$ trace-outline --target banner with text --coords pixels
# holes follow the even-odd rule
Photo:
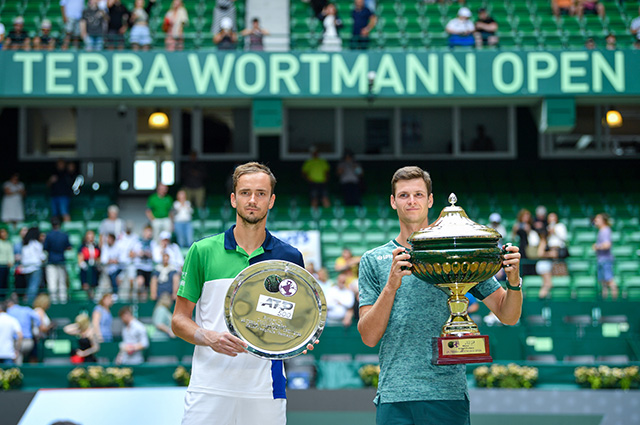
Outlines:
[[[465,97],[599,95],[640,95],[640,79],[636,77],[640,68],[640,51],[491,51],[469,52],[412,52],[402,53],[368,52],[318,53],[210,52],[38,52],[0,51],[0,99],[23,98],[167,98],[182,99],[264,97],[268,98],[347,97],[352,98],[361,96],[434,98],[451,97]]]

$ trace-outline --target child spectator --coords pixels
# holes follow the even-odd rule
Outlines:
[[[24,19],[22,16],[18,16],[13,19],[13,29],[7,34],[4,50],[31,50],[31,41],[28,34],[24,29]]]
[[[609,50],[617,50],[617,42],[616,37],[613,33],[609,33],[605,39],[606,43],[606,49]]]
[[[498,29],[498,25],[493,18],[489,16],[485,8],[480,8],[478,11],[478,18],[475,24],[475,30],[474,34],[476,47],[480,48],[484,45],[494,46],[498,44],[498,37],[496,33]]]
[[[249,36],[249,44],[248,49],[255,51],[264,51],[263,41],[263,37],[269,35],[268,31],[260,26],[259,19],[255,17],[252,21],[252,25],[251,28],[245,28],[240,34],[245,37]]]
[[[458,12],[456,17],[449,21],[445,29],[449,36],[449,47],[462,46],[472,46],[476,43],[473,34],[475,27],[473,23],[469,20],[472,16],[471,11],[466,7],[461,7]]]
[[[50,20],[44,19],[41,24],[40,34],[34,38],[33,45],[34,50],[54,50],[56,46],[56,38],[51,35],[51,29],[52,25]]]
[[[85,50],[90,51],[99,51],[103,50],[104,44],[104,37],[106,28],[109,18],[105,11],[98,7],[98,0],[89,0],[88,7],[83,11],[80,23],[80,32],[85,44]]]

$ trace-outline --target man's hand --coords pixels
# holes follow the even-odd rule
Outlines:
[[[520,275],[519,274],[519,268],[521,255],[519,252],[519,247],[511,245],[505,248],[508,253],[504,257],[503,263],[507,277],[511,285],[516,286],[519,284]]]
[[[239,353],[242,353],[246,351],[247,343],[227,332],[218,332],[210,330],[207,330],[200,328],[195,333],[194,337],[196,341],[197,345],[205,345],[210,347],[215,351],[219,353],[234,357]]]
[[[312,351],[314,349],[314,345],[319,343],[319,340],[316,340],[313,344],[309,344],[307,345],[307,349],[302,352],[302,354],[306,354],[309,352],[307,351]]]
[[[402,277],[411,275],[413,273],[410,269],[413,265],[409,262],[410,256],[404,247],[398,247],[392,251],[393,259],[387,285],[395,291],[400,287]]]

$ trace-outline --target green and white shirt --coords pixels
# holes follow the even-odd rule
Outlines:
[[[233,232],[234,226],[224,233],[202,239],[194,243],[189,250],[184,265],[178,295],[196,303],[195,314],[195,322],[202,328],[219,332],[227,332],[224,316],[224,302],[227,291],[236,276],[249,265],[266,260],[285,260],[304,267],[302,254],[296,249],[274,237],[267,231],[265,240],[261,247],[250,255],[237,245]],[[188,390],[232,397],[255,398],[286,398],[285,390],[286,382],[282,360],[270,361],[256,357],[248,353],[242,353],[235,357],[219,354],[209,347],[195,346],[191,378]]]
[[[465,365],[435,365],[431,364],[433,352],[432,338],[440,336],[441,329],[449,316],[447,302],[448,296],[441,290],[412,275],[403,277],[401,286],[397,291],[386,330],[380,342],[380,361],[381,371],[375,404],[411,401],[440,400],[463,400],[467,392]],[[392,251],[401,245],[393,240],[365,253],[361,259],[359,271],[359,294],[360,306],[373,305],[380,295],[388,279],[392,263]],[[470,291],[477,299],[482,300],[501,287],[496,279],[492,278],[477,285]]]

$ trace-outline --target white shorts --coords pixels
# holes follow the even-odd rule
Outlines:
[[[196,392],[187,391],[185,398],[185,407],[182,425],[214,424],[219,425],[286,425],[286,399],[263,399],[228,397]]]

